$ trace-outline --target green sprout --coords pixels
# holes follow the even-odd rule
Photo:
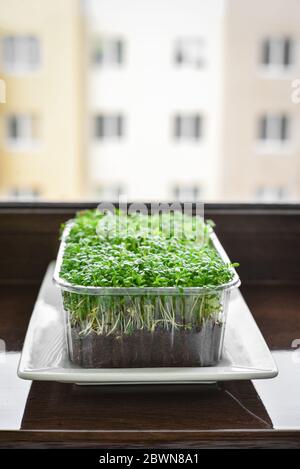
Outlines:
[[[73,285],[124,289],[124,293],[117,293],[93,295],[63,291],[64,308],[69,313],[71,326],[79,329],[81,336],[93,331],[98,334],[118,336],[122,334],[131,334],[137,331],[178,330],[200,330],[207,321],[221,322],[225,292],[214,288],[231,281],[234,275],[232,267],[238,264],[225,264],[211,243],[212,222],[205,223],[202,218],[183,214],[176,212],[170,214],[144,215],[139,213],[128,215],[121,212],[111,213],[92,210],[78,213],[67,237],[60,274],[59,276]],[[186,293],[185,288],[204,287],[199,293]],[[147,293],[143,289],[147,287],[157,288],[156,293]],[[140,293],[131,294],[129,289],[133,287],[140,289]],[[175,294],[162,289],[168,287],[176,287]]]

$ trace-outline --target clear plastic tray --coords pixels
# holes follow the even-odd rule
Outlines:
[[[84,368],[119,368],[212,366],[218,363],[221,357],[228,305],[231,290],[240,286],[240,280],[234,268],[231,282],[211,288],[204,287],[186,288],[179,291],[177,287],[137,288],[89,287],[71,284],[59,277],[66,240],[73,223],[68,223],[64,231],[57,259],[54,275],[54,281],[61,290],[66,314],[68,348],[71,361]],[[225,263],[230,263],[228,257],[214,233],[209,236],[213,245]],[[97,322],[97,333],[93,326]]]

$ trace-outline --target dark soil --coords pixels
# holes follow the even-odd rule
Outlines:
[[[153,333],[142,330],[129,335],[118,336],[113,334],[108,336],[101,335],[91,332],[85,336],[79,336],[79,328],[72,328],[69,336],[70,354],[71,361],[85,368],[128,368],[151,367],[176,367],[211,366],[218,363],[221,353],[221,343],[223,324],[211,321],[206,323],[200,330],[189,331],[185,330],[171,332],[164,330],[157,330]]]

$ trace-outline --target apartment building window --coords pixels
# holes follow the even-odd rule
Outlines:
[[[174,117],[174,136],[176,140],[200,140],[203,135],[203,117],[199,114],[181,115],[179,114]]]
[[[124,62],[124,43],[122,39],[116,38],[99,38],[94,41],[93,46],[92,57],[92,61],[95,65],[100,66],[105,66],[122,65]]]
[[[179,184],[174,186],[173,191],[173,196],[176,202],[177,201],[184,202],[188,202],[199,201],[201,196],[202,196],[202,191],[200,186],[191,184],[185,184],[183,185]]]
[[[124,187],[120,184],[111,184],[113,185],[102,186],[98,188],[96,188],[95,193],[96,197],[100,199],[100,201],[105,201],[118,202],[120,197],[124,194]]]
[[[288,196],[288,192],[285,187],[281,186],[276,187],[260,186],[256,189],[255,193],[255,197],[257,201],[264,202],[278,202],[282,201],[287,200]]]
[[[283,115],[266,115],[262,116],[259,120],[259,125],[258,134],[260,142],[285,142],[289,139],[290,129],[290,121],[287,115],[281,114]]]
[[[182,38],[175,41],[174,61],[177,66],[186,66],[194,68],[202,68],[205,64],[205,49],[206,45],[203,38]]]
[[[124,118],[121,114],[101,115],[103,114],[95,116],[95,122],[94,135],[97,140],[112,139],[121,139],[124,135]]]
[[[40,67],[41,61],[41,57],[40,42],[38,38],[34,36],[29,35],[27,36],[7,36],[2,39],[2,59],[4,72],[13,73],[18,73],[36,71]]]
[[[261,52],[261,63],[264,67],[274,69],[274,68],[281,69],[285,69],[293,65],[294,57],[294,44],[291,38],[286,37],[284,38],[267,38],[262,41]]]
[[[16,148],[20,147],[21,150],[24,147],[35,145],[39,140],[40,136],[39,127],[39,121],[37,117],[32,115],[24,114],[13,114],[6,117],[6,140],[8,145],[12,145]]]

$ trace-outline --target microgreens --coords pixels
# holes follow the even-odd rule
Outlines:
[[[233,264],[225,264],[211,243],[212,222],[206,224],[203,219],[177,213],[147,216],[138,213],[128,216],[122,212],[110,213],[102,213],[96,210],[91,210],[78,213],[66,238],[60,277],[76,286],[83,286],[124,288],[124,294],[114,294],[113,289],[110,295],[92,295],[63,291],[64,308],[71,314],[71,324],[80,328],[80,334],[85,335],[92,330],[100,334],[130,334],[138,330],[150,331],[175,329],[188,330],[201,328],[203,323],[208,320],[218,321],[223,310],[224,292],[213,288],[230,282],[233,277]],[[174,297],[163,291],[156,295],[145,293],[144,287],[158,288],[157,293],[161,287],[177,287],[178,292]],[[204,291],[195,294],[185,295],[183,289],[191,287],[204,287]],[[137,296],[130,293],[130,287],[140,288],[141,294]]]

